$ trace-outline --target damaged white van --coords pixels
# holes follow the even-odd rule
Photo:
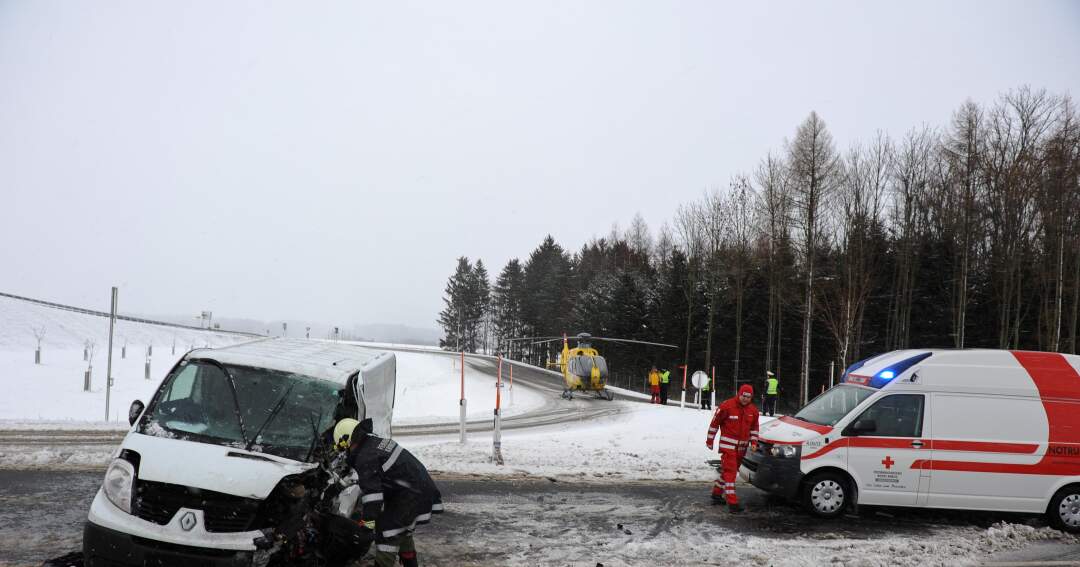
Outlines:
[[[293,564],[282,543],[304,546],[303,534],[312,531],[306,510],[312,507],[325,486],[325,455],[321,450],[338,418],[372,419],[375,433],[389,438],[396,385],[396,356],[344,344],[302,340],[264,340],[225,348],[194,350],[183,357],[171,370],[146,406],[135,400],[128,415],[132,427],[111,462],[89,512],[83,535],[84,564],[88,567],[120,565],[244,565]],[[282,525],[293,531],[283,536]]]
[[[793,417],[783,417],[761,426],[759,448],[747,455],[740,470],[741,476],[759,488],[799,500],[812,512],[826,518],[840,515],[848,505],[856,504],[986,510],[1045,514],[1053,527],[1080,533],[1080,356],[1054,353],[992,350],[906,350],[887,353],[848,367],[839,385],[818,396]]]

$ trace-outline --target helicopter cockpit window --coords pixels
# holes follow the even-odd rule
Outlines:
[[[571,357],[568,362],[568,371],[576,376],[585,377],[590,377],[594,365],[599,369],[601,377],[606,377],[608,373],[608,369],[604,358],[599,356],[581,356]]]

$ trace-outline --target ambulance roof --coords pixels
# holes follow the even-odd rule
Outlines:
[[[222,363],[283,371],[331,381],[344,384],[351,374],[379,365],[386,359],[392,358],[391,353],[373,350],[355,345],[316,340],[296,339],[261,339],[256,341],[220,348],[195,350],[185,355],[187,359],[209,359]]]
[[[1042,396],[1080,398],[1080,356],[1056,353],[983,349],[911,349],[884,353],[859,362],[849,367],[841,378],[841,382],[877,388],[892,387],[915,383],[924,387],[938,387],[963,390],[1000,391],[1032,391],[1033,382]]]

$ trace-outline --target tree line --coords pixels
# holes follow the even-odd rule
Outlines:
[[[962,103],[945,126],[916,126],[898,138],[879,131],[866,140],[839,149],[822,118],[812,111],[780,149],[764,156],[752,172],[733,175],[728,186],[706,191],[699,199],[680,205],[673,219],[653,233],[638,214],[625,231],[616,227],[571,253],[547,236],[525,261],[510,260],[490,286],[484,264],[462,257],[446,288],[442,347],[500,353],[518,359],[541,361],[553,346],[508,338],[581,333],[677,344],[678,351],[611,345],[601,347],[613,369],[642,374],[653,364],[715,370],[720,393],[745,380],[759,385],[767,369],[777,373],[789,408],[812,397],[853,362],[884,351],[909,348],[990,348],[1077,352],[1080,303],[1080,123],[1072,98],[1024,87],[1000,95],[992,104]]]

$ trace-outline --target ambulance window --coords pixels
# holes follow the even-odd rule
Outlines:
[[[857,420],[874,420],[876,424],[876,430],[862,435],[867,436],[898,437],[920,437],[922,432],[924,396],[920,394],[898,394],[882,398],[861,414]]]

